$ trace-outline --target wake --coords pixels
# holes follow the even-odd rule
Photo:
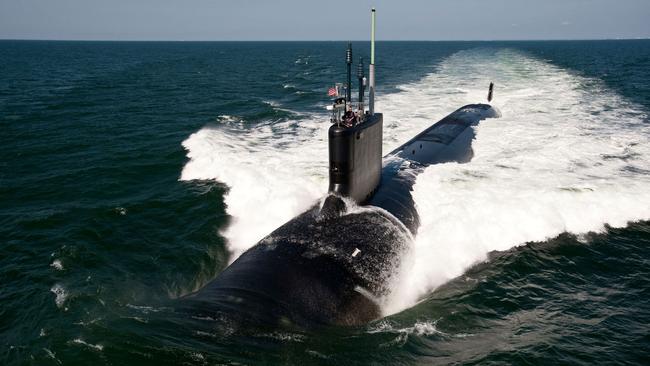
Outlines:
[[[579,76],[514,50],[475,49],[456,53],[442,62],[433,72],[417,82],[401,86],[399,93],[378,95],[377,110],[384,112],[384,152],[390,151],[460,106],[484,101],[489,81],[496,82],[495,103],[503,118],[487,120],[477,127],[473,161],[466,164],[452,163],[430,166],[417,178],[413,194],[422,223],[409,255],[404,259],[403,268],[384,307],[385,314],[394,313],[413,305],[420,298],[447,281],[462,274],[470,266],[485,259],[490,251],[505,250],[530,241],[542,241],[566,231],[577,234],[603,230],[605,225],[624,227],[628,222],[650,218],[650,130],[644,110],[609,90],[599,81]],[[303,115],[301,119],[243,129],[229,124],[203,128],[182,142],[190,159],[181,173],[181,180],[216,179],[231,187],[225,198],[228,212],[235,221],[223,233],[235,258],[274,229],[309,207],[326,193],[327,186],[327,114]]]

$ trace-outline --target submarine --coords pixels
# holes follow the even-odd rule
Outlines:
[[[328,95],[334,97],[328,133],[329,171],[329,186],[327,194],[310,208],[273,231],[239,257],[203,288],[182,298],[182,308],[196,318],[226,319],[230,322],[243,322],[260,326],[309,328],[321,326],[358,326],[382,317],[381,302],[389,295],[392,282],[419,226],[418,214],[411,192],[417,176],[429,165],[450,162],[469,162],[473,155],[471,145],[475,135],[473,127],[488,118],[500,117],[498,110],[488,104],[474,104],[463,106],[384,156],[382,149],[383,115],[375,110],[375,35],[376,13],[373,7],[371,14],[371,45],[368,86],[368,106],[364,103],[366,78],[363,58],[358,65],[359,92],[357,106],[353,105],[351,90],[352,49],[349,43],[346,52],[347,82],[330,89]],[[489,85],[488,103],[492,98],[493,84]],[[339,96],[339,86],[344,86],[345,95]]]

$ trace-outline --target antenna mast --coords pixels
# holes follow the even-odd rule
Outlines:
[[[360,112],[362,116],[364,112],[363,95],[364,97],[364,69],[363,58],[361,58],[360,57],[357,71],[357,75],[359,82],[359,91],[358,108],[359,112]]]
[[[352,54],[352,49],[351,44],[349,41],[348,46],[346,53],[347,75],[347,81],[346,100],[347,104],[351,104],[351,76]]]
[[[369,68],[369,111],[370,115],[374,115],[374,108],[375,86],[375,22],[376,24],[375,15],[375,8],[372,8],[371,15],[371,58]]]

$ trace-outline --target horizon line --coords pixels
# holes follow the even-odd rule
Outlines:
[[[0,41],[20,41],[55,42],[270,42],[365,42],[370,42],[366,39],[332,39],[334,40],[320,39],[303,40],[295,39],[260,40],[246,39],[220,40],[198,39],[194,40],[170,39],[76,39],[58,39],[36,38],[6,38],[0,37]],[[445,39],[439,40],[417,39],[389,39],[377,40],[377,42],[506,42],[529,41],[533,42],[537,41],[541,42],[548,41],[612,41],[643,40],[650,40],[650,35],[643,37],[619,38],[540,38],[526,39],[522,38],[502,39]]]

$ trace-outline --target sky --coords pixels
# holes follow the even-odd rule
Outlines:
[[[211,41],[230,40],[364,40],[369,38],[369,8],[377,7],[377,40],[508,40],[650,38],[650,0],[360,0],[335,0],[319,1],[297,0],[72,0],[0,0],[0,39],[89,40],[203,40]]]

